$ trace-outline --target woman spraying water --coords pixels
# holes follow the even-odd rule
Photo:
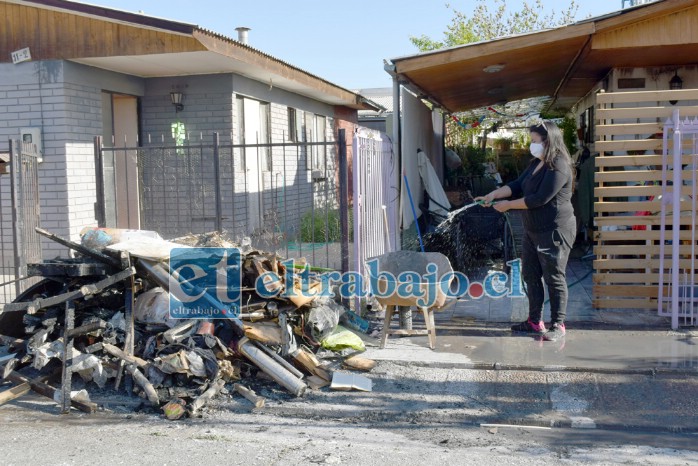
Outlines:
[[[530,151],[534,159],[518,179],[475,200],[482,201],[485,206],[493,205],[496,210],[502,213],[512,209],[523,209],[524,232],[522,254],[522,276],[527,288],[529,303],[529,316],[527,321],[514,325],[512,331],[542,335],[545,340],[555,341],[565,335],[565,320],[568,295],[566,279],[566,265],[576,234],[576,223],[571,202],[573,190],[573,163],[565,144],[560,130],[553,122],[546,121],[530,128],[531,140]],[[542,315],[544,303],[544,283],[547,287],[550,299],[551,319],[550,326],[546,329]],[[494,203],[496,199],[513,198],[505,200]]]

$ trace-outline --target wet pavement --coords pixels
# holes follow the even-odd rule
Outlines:
[[[570,329],[562,340],[555,342],[543,341],[539,338],[513,335],[506,327],[499,329],[472,329],[458,332],[448,329],[440,329],[437,324],[436,350],[428,349],[426,337],[390,338],[385,349],[369,348],[367,356],[379,360],[400,360],[468,367],[486,368],[548,370],[580,370],[596,372],[650,372],[655,371],[698,372],[698,331],[673,332],[664,330],[649,331],[600,328],[594,329]]]
[[[568,263],[569,301],[567,319],[567,335],[559,342],[547,342],[538,337],[511,334],[511,323],[526,320],[528,313],[528,302],[526,298],[487,298],[460,300],[441,310],[434,313],[437,332],[435,352],[428,349],[426,337],[391,337],[385,350],[370,348],[367,356],[380,360],[407,361],[483,368],[492,367],[506,368],[587,370],[600,372],[627,371],[631,372],[660,370],[698,372],[698,328],[688,328],[675,332],[670,330],[670,320],[658,316],[655,310],[594,310],[592,303],[592,283],[591,264],[587,261],[575,260]],[[418,313],[413,312],[414,328],[423,328],[423,321]],[[481,280],[487,273],[486,268],[474,272],[472,280]],[[546,303],[544,318],[549,319],[549,307]]]

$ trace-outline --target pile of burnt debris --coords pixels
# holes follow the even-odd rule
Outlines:
[[[38,229],[40,234],[73,250],[73,258],[50,260],[28,266],[35,283],[0,311],[0,375],[5,386],[0,393],[0,406],[33,390],[56,401],[64,413],[73,408],[92,414],[101,406],[90,399],[90,391],[118,390],[163,413],[169,420],[198,414],[207,402],[221,393],[247,398],[258,409],[266,401],[249,387],[263,380],[299,398],[309,389],[372,390],[370,380],[352,371],[369,371],[376,363],[361,356],[369,323],[332,298],[303,293],[281,293],[292,286],[295,290],[320,287],[320,278],[308,273],[304,263],[291,267],[274,254],[255,250],[248,246],[239,250],[237,267],[240,273],[238,306],[234,309],[219,298],[231,290],[196,289],[195,295],[219,311],[218,317],[173,318],[174,282],[182,294],[183,281],[168,259],[174,248],[205,247],[229,248],[237,246],[218,235],[194,235],[167,242],[154,232],[94,228],[84,230],[79,244]],[[265,276],[264,294],[258,291],[259,276]],[[333,356],[327,360],[318,358],[318,351]]]

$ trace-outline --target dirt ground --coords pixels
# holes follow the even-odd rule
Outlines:
[[[407,367],[381,362],[371,377],[374,381],[374,393],[313,391],[301,399],[294,399],[261,380],[254,388],[268,400],[266,407],[254,411],[247,400],[229,394],[223,396],[203,412],[202,417],[168,422],[157,412],[137,407],[139,399],[101,394],[93,400],[106,405],[108,409],[89,416],[78,412],[60,416],[54,402],[34,395],[28,395],[0,408],[0,463],[9,465],[40,464],[241,464],[249,465],[302,464],[492,464],[698,464],[697,434],[631,430],[569,429],[531,425],[527,427],[481,426],[477,420],[497,412],[502,416],[519,412],[517,397],[530,398],[530,383],[518,377],[510,390],[504,391],[491,385],[492,371],[477,371]],[[567,397],[564,409],[571,409],[583,402]],[[513,374],[497,374],[503,381],[511,379]]]

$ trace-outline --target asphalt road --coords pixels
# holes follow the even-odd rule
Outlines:
[[[141,464],[145,465],[188,464],[242,464],[246,465],[341,464],[355,465],[458,464],[496,465],[507,464],[656,464],[661,465],[698,464],[698,440],[695,435],[564,429],[541,429],[393,423],[376,426],[360,422],[322,421],[275,416],[273,412],[244,413],[221,410],[206,414],[204,418],[175,422],[166,421],[152,415],[103,413],[89,416],[80,414],[58,415],[52,405],[33,398],[0,409],[0,463],[7,465],[44,464]]]
[[[252,411],[249,401],[227,393],[204,410],[201,418],[169,422],[150,409],[133,410],[140,400],[107,393],[94,393],[93,399],[108,408],[91,416],[76,412],[61,416],[54,402],[29,394],[0,408],[0,465],[49,464],[242,464],[246,465],[303,464],[378,464],[382,465],[433,464],[544,464],[698,464],[698,434],[695,403],[697,393],[695,377],[664,377],[555,372],[494,371],[408,366],[383,361],[368,375],[373,381],[374,392],[352,392],[312,391],[299,400],[288,395],[272,383],[260,380],[246,381],[268,401],[264,408]],[[593,421],[570,429],[565,421],[577,418]],[[518,423],[527,427],[481,425]]]

